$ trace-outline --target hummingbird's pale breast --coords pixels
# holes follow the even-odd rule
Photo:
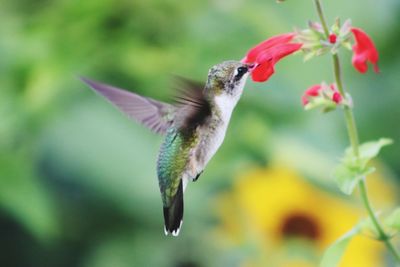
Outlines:
[[[212,114],[209,120],[205,124],[198,127],[198,135],[199,141],[196,147],[193,148],[193,158],[191,159],[192,163],[195,167],[195,173],[190,176],[195,177],[202,172],[207,164],[222,144],[224,140],[228,126],[233,110],[240,98],[245,84],[246,77],[243,77],[243,79],[236,89],[234,94],[225,94],[225,93],[212,97],[213,105]]]

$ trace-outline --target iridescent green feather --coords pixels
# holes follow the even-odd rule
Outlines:
[[[197,139],[197,136],[185,134],[173,128],[170,128],[167,133],[165,140],[161,147],[157,165],[157,170],[160,190],[162,195],[162,200],[165,207],[169,207],[170,204],[177,192],[179,184],[188,161],[190,149],[194,147]]]

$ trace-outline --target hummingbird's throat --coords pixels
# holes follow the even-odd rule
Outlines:
[[[230,119],[233,110],[240,98],[243,90],[243,85],[241,84],[239,86],[242,88],[236,88],[236,90],[232,93],[234,94],[227,94],[225,93],[218,95],[215,96],[214,100],[216,107],[216,109],[219,114],[220,118],[224,123],[228,123]]]

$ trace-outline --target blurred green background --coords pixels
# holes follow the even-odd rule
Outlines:
[[[144,95],[167,101],[173,93],[170,74],[179,74],[204,82],[209,67],[224,60],[242,58],[250,47],[273,35],[291,31],[296,27],[305,27],[307,20],[317,20],[312,1],[288,0],[283,4],[262,0],[196,0],[190,1],[168,0],[108,0],[2,1],[0,15],[0,266],[81,266],[85,267],[122,266],[162,266],[187,267],[210,266],[261,266],[247,264],[255,252],[246,245],[236,246],[221,244],[215,230],[221,228],[218,206],[220,194],[231,192],[239,173],[275,165],[291,170],[341,200],[330,176],[331,171],[348,141],[341,112],[334,112],[324,115],[318,112],[303,112],[300,96],[306,88],[323,80],[332,82],[330,57],[318,58],[304,64],[300,55],[288,57],[277,65],[275,74],[267,83],[257,84],[248,82],[243,96],[234,113],[225,142],[198,182],[189,185],[185,198],[185,222],[179,238],[164,237],[161,204],[155,170],[156,157],[162,138],[133,123],[82,84],[76,77],[84,76],[129,89]],[[352,68],[350,52],[343,50],[342,57],[345,83],[353,95],[361,139],[365,141],[383,136],[393,138],[396,143],[382,152],[381,172],[397,188],[400,171],[399,75],[400,65],[400,2],[396,0],[347,1],[324,1],[329,23],[338,15],[343,19],[351,18],[354,25],[362,28],[373,37],[380,52],[381,74],[377,75],[371,71],[362,76]],[[396,205],[397,199],[390,199],[392,206]],[[356,199],[345,200],[357,204]]]

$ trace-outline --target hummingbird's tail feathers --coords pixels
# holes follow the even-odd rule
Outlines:
[[[182,180],[181,180],[179,185],[178,190],[170,206],[169,207],[165,207],[163,208],[164,216],[164,220],[165,224],[164,229],[166,236],[170,233],[174,236],[178,236],[183,220],[183,212],[184,208],[183,195],[183,187]]]
[[[160,134],[165,134],[167,130],[173,123],[173,115],[176,109],[175,107],[169,104],[136,94],[132,92],[112,86],[94,81],[81,77],[80,79],[96,92],[104,97],[116,107],[130,118],[135,120],[148,128],[154,132]]]

